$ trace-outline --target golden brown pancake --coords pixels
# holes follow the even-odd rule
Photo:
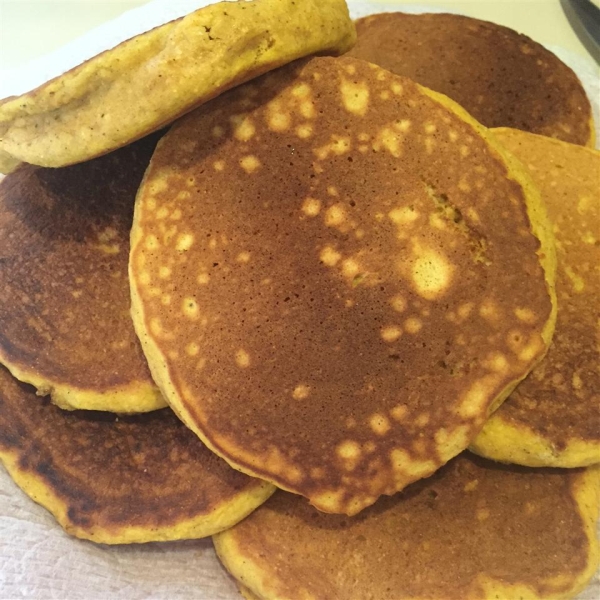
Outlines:
[[[395,73],[408,77],[455,100],[484,125],[490,127],[511,127],[593,147],[595,134],[590,103],[580,82],[572,70],[549,51],[526,36],[500,25],[454,14],[405,14],[397,12],[369,16],[357,21],[358,40],[350,55],[372,62]]]
[[[598,468],[574,470],[543,470],[499,465],[465,453],[446,465],[430,478],[414,484],[402,493],[382,500],[353,519],[319,513],[301,498],[279,491],[244,521],[213,538],[219,558],[234,577],[250,592],[248,598],[269,599],[401,600],[416,599],[527,599],[572,597],[587,584],[599,562],[595,526],[598,515]]]
[[[172,407],[206,444],[235,467],[303,495],[322,511],[353,513],[427,475],[467,446],[490,412],[543,355],[553,327],[552,252],[537,191],[512,158],[506,157],[485,130],[451,100],[361,60],[319,58],[289,66],[224,96],[175,125],[159,144],[136,200],[130,263],[133,319],[154,376]],[[514,311],[529,310],[535,318],[524,323]]]
[[[471,446],[476,453],[497,460],[532,466],[578,467],[600,462],[600,152],[535,135],[508,129],[499,129],[494,132],[500,142],[527,166],[540,190],[554,228],[557,247],[557,281],[558,313],[556,331],[551,348],[545,358],[513,393],[507,401],[489,420]]]
[[[117,412],[144,412],[166,406],[164,400],[153,381],[131,323],[127,264],[135,195],[158,138],[154,135],[109,155],[84,164],[62,169],[40,169],[25,165],[0,182],[0,361],[20,380],[34,385],[40,394],[51,394],[53,402],[64,408],[102,410]]]
[[[274,489],[270,485],[237,472],[210,451],[167,409],[144,415],[120,417],[106,413],[86,411],[63,411],[44,400],[36,398],[32,389],[14,379],[0,366],[0,459],[16,483],[35,501],[50,511],[65,530],[72,535],[99,543],[118,544],[206,537],[231,526],[267,499]]]
[[[356,34],[344,0],[255,0],[251,2],[221,2],[200,9],[183,18],[166,24],[122,43],[29,93],[0,102],[0,166],[12,167],[8,158],[49,167],[58,167],[84,161],[113,150],[156,130],[183,114],[236,85],[297,58],[315,53],[344,53],[354,44]]]
[[[257,600],[258,597],[254,594],[247,588],[238,582],[236,582],[238,586],[238,589],[243,598],[247,600]]]

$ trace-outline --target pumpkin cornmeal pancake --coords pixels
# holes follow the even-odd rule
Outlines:
[[[447,464],[432,477],[416,483],[402,493],[382,500],[353,519],[319,513],[301,498],[279,491],[244,521],[213,538],[219,558],[234,577],[249,591],[248,598],[269,599],[382,599],[390,600],[467,598],[471,600],[506,598],[550,599],[571,597],[586,586],[599,562],[595,528],[599,504],[598,492],[599,476],[598,468],[571,470],[541,470],[496,464],[466,453]]]
[[[541,249],[537,234],[546,243],[545,219],[536,189],[486,131],[450,100],[356,58],[318,58],[289,66],[218,99],[177,124],[159,143],[137,197],[130,260],[133,319],[154,376],[175,411],[213,450],[237,468],[305,496],[322,511],[353,513],[431,473],[467,446],[492,409],[543,355],[553,327],[551,247]],[[534,319],[518,319],[521,310],[535,314]]]
[[[508,129],[497,129],[493,134],[526,165],[542,193],[556,237],[558,269],[557,276],[558,315],[555,335],[550,350],[544,359],[512,394],[505,404],[492,416],[471,446],[475,452],[496,460],[534,466],[576,467],[600,462],[600,350],[598,344],[600,325],[598,318],[600,311],[600,152],[543,137]]]
[[[20,380],[34,385],[40,394],[51,394],[52,400],[62,408],[102,410],[117,412],[144,412],[166,406],[164,399],[153,382],[131,322],[127,267],[130,231],[135,195],[158,138],[156,134],[118,151],[87,163],[62,169],[42,169],[25,166],[5,177],[0,186],[0,361]]]
[[[344,53],[354,44],[356,33],[344,0],[255,0],[216,3],[129,40],[99,55],[31,92],[0,101],[0,165],[11,168],[11,159],[51,167],[58,167],[84,161],[125,145],[163,126],[188,111],[240,83],[300,57],[315,53]]]
[[[397,12],[372,15],[356,21],[358,40],[350,55],[367,60],[400,75],[408,77],[455,100],[484,125],[491,127],[510,127],[558,138],[576,144],[593,146],[595,134],[590,103],[580,82],[572,70],[552,53],[526,36],[500,25],[454,14],[406,14]]]
[[[101,543],[133,543],[206,537],[233,525],[267,499],[274,489],[271,485],[235,471],[202,444],[168,408],[145,415],[119,417],[111,414],[87,411],[63,411],[45,400],[37,398],[32,389],[14,379],[4,368],[0,366],[0,459],[16,483],[34,500],[49,510],[69,534]]]

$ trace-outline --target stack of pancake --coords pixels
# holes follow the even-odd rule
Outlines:
[[[504,27],[453,15],[377,14],[352,24],[344,0],[258,0],[215,4],[121,44],[29,94],[0,102],[0,165],[7,174],[0,188],[0,458],[18,485],[74,536],[112,544],[213,537],[217,553],[247,599],[564,598],[586,587],[599,562],[595,528],[600,504],[599,290],[600,286],[600,155],[595,149],[589,100],[573,72],[542,46]]]

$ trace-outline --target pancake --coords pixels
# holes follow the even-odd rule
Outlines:
[[[36,398],[32,389],[12,378],[4,368],[0,366],[0,459],[13,479],[33,500],[46,508],[69,534],[99,543],[113,544],[134,543],[205,537],[227,528],[243,518],[269,497],[273,490],[270,485],[237,472],[210,451],[167,408],[144,415],[118,417],[107,413],[84,411],[63,411],[45,400]]]
[[[319,513],[301,498],[279,491],[244,521],[213,538],[217,554],[230,573],[249,591],[248,598],[269,599],[383,599],[390,600],[467,598],[471,600],[507,598],[565,598],[577,594],[591,578],[598,563],[598,546],[594,531],[598,513],[599,469],[575,470],[537,470],[521,467],[499,465],[465,453],[446,465],[430,478],[416,483],[401,494],[383,499],[353,519]]]
[[[221,97],[175,125],[158,146],[137,197],[130,260],[133,320],[152,372],[167,401],[206,444],[235,467],[303,495],[322,511],[353,513],[429,474],[463,449],[478,432],[488,414],[543,355],[553,328],[553,255],[538,193],[516,163],[456,103],[366,62],[348,58],[319,58],[294,64]],[[165,226],[172,214],[182,215],[176,229]],[[514,315],[517,308],[534,317],[526,323]]]
[[[218,3],[200,9],[183,18],[166,24],[129,40],[99,55],[31,92],[0,101],[0,152],[14,159],[47,167],[59,167],[84,161],[116,149],[158,129],[183,114],[230,88],[269,70],[298,58],[314,53],[343,53],[353,45],[356,34],[344,0],[255,0],[251,2]],[[1,164],[9,164],[4,157]]]
[[[0,176],[3,174],[7,174],[15,170],[21,163],[18,159],[14,159],[11,155],[7,154],[0,150]]]
[[[257,596],[252,593],[249,589],[242,585],[237,582],[236,582],[238,585],[238,589],[243,598],[247,600],[259,600]]]
[[[54,402],[65,409],[87,409],[129,413],[150,411],[166,405],[152,379],[131,322],[127,267],[130,231],[135,195],[158,138],[156,134],[118,151],[88,163],[62,169],[39,169],[25,165],[4,178],[0,184],[0,362],[8,367],[15,377],[36,387],[41,395],[50,394]]]
[[[600,270],[600,152],[543,137],[508,129],[494,130],[499,141],[527,166],[542,193],[556,237],[558,266],[557,275],[558,316],[555,336],[547,356],[512,394],[508,400],[489,420],[470,448],[477,453],[496,460],[532,466],[578,467],[600,462]]]
[[[372,62],[395,73],[408,77],[455,100],[486,127],[511,127],[560,139],[576,144],[594,146],[595,129],[589,100],[575,73],[552,53],[526,36],[500,25],[454,14],[418,14],[389,13],[369,16],[356,21],[358,40],[350,55]]]

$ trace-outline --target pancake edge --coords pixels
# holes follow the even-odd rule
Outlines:
[[[113,545],[118,544],[131,544],[204,538],[231,527],[244,518],[269,498],[276,489],[266,482],[256,480],[256,486],[252,489],[239,492],[223,505],[219,505],[209,512],[186,519],[173,525],[147,526],[116,526],[112,528],[100,525],[93,525],[88,528],[73,524],[68,516],[69,504],[57,494],[41,475],[23,468],[19,464],[19,451],[0,448],[0,459],[9,475],[20,489],[35,502],[51,513],[58,523],[69,535],[97,543]]]
[[[542,330],[541,336],[545,344],[544,351],[519,378],[510,381],[499,395],[495,398],[481,423],[481,427],[490,414],[494,412],[543,357],[547,351],[553,335],[556,322],[557,306],[555,286],[557,260],[553,234],[546,210],[541,200],[539,191],[523,165],[499,143],[490,131],[475,120],[457,103],[444,95],[416,84],[419,90],[473,128],[507,170],[507,177],[517,183],[523,191],[531,234],[539,240],[540,246],[537,255],[543,271],[547,289],[551,302],[551,312]],[[142,232],[139,226],[140,214],[140,198],[152,166],[152,160],[137,191],[130,241],[130,258],[128,268],[131,296],[131,310],[132,320],[153,378],[167,402],[180,419],[196,434],[209,449],[222,458],[233,468],[252,477],[268,479],[260,469],[261,460],[254,458],[254,465],[242,464],[227,454],[225,450],[207,436],[194,421],[178,393],[165,359],[158,346],[148,334],[144,309],[134,271],[132,258],[142,240]],[[309,498],[310,503],[324,512],[346,514],[351,517],[377,500],[354,499],[342,508],[333,507],[327,502],[330,490]],[[441,466],[467,448],[471,440],[465,433],[457,436],[454,431],[446,448],[438,449],[438,454],[442,462]],[[301,494],[295,487],[271,476],[268,480],[281,489],[294,493]],[[413,481],[431,475],[437,468],[403,485],[397,492]],[[166,136],[158,142],[154,157],[165,141]]]
[[[315,53],[343,54],[356,42],[356,31],[344,0],[312,0],[297,4],[291,0],[255,0],[260,21],[250,21],[251,27],[245,24],[245,2],[219,2],[206,6],[123,42],[29,92],[0,101],[0,160],[9,167],[20,161],[47,167],[61,167],[89,160],[112,151],[163,127],[184,114],[235,86],[293,60]],[[129,88],[134,84],[141,97],[156,95],[159,100],[146,106],[130,106],[127,120],[114,119],[105,96],[119,85]],[[108,113],[98,132],[91,135],[88,143],[76,144],[64,132],[64,121],[76,115],[77,119],[98,124],[98,113]],[[160,87],[164,69],[160,61],[184,62],[181,72],[186,76],[178,79],[176,94],[163,83],[161,91],[169,94],[168,110],[164,110],[164,99],[154,91]],[[237,25],[247,27],[238,38],[212,38],[208,33],[217,19],[221,19],[223,7],[227,9],[226,18]],[[281,19],[294,8],[306,23],[313,23],[310,37],[298,37],[292,27],[281,26]],[[199,56],[201,60],[183,60],[177,44],[182,38],[192,45],[187,56]],[[17,136],[13,137],[10,132],[17,123]],[[22,142],[22,138],[35,141],[35,145]],[[67,125],[81,128],[82,122]],[[266,48],[259,47],[262,41],[267,41]],[[95,127],[89,125],[85,128],[93,131]]]
[[[600,463],[600,440],[582,440],[578,438],[569,438],[564,449],[559,450],[546,438],[525,424],[504,419],[501,411],[491,415],[480,433],[470,444],[469,450],[478,455],[499,462],[534,467],[578,468]],[[491,129],[492,133],[513,132],[543,138],[545,143],[557,146],[571,145],[582,151],[586,151],[599,155],[597,150],[528,132],[503,127]]]
[[[516,464],[531,467],[545,467],[574,468],[587,466],[600,463],[600,439],[596,441],[576,438],[569,438],[564,449],[558,449],[546,438],[523,423],[506,421],[501,415],[495,414],[490,417],[477,437],[470,443],[469,450],[478,455],[499,462],[509,464]]]
[[[590,118],[590,136],[587,143],[585,147],[592,149],[596,149],[596,126],[593,113]],[[569,142],[564,142],[567,143]]]
[[[261,570],[250,556],[245,556],[235,538],[234,527],[212,536],[213,545],[218,559],[227,572],[234,580],[239,589],[241,595],[248,600],[264,600],[271,599],[284,600],[284,598],[277,595],[277,591],[264,578]],[[313,600],[311,597],[303,600]]]
[[[575,578],[569,590],[540,595],[528,585],[513,585],[485,576],[479,576],[472,583],[470,592],[465,599],[472,600],[496,600],[500,598],[520,598],[520,600],[565,600],[574,596],[584,590],[599,566],[600,556],[598,541],[596,537],[596,527],[600,506],[600,467],[589,467],[578,476],[571,489],[577,512],[582,522],[588,542],[588,558],[585,569]],[[225,569],[235,580],[241,594],[247,600],[284,600],[263,575],[261,569],[253,562],[252,557],[244,555],[242,548],[235,539],[234,528],[212,536],[213,542],[217,556]],[[427,600],[429,597],[420,599],[412,596],[411,600]],[[315,597],[306,597],[305,600],[313,600]],[[483,595],[477,594],[478,590],[483,590]]]
[[[253,593],[246,587],[240,583],[236,581],[236,584],[238,588],[238,590],[241,596],[247,600],[262,600],[257,596]]]
[[[32,370],[18,366],[7,358],[0,348],[0,364],[4,365],[15,379],[34,386],[39,397],[49,395],[52,402],[63,410],[88,410],[110,412],[124,414],[132,414],[149,412],[166,407],[167,403],[157,387],[151,382],[133,381],[129,384],[110,388],[105,391],[100,392],[54,381],[46,378]]]

